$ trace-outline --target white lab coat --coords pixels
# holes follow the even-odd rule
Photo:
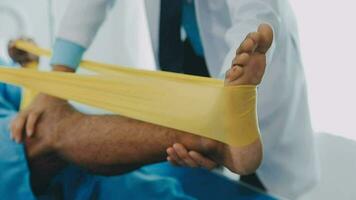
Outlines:
[[[268,64],[264,79],[258,90],[258,114],[264,149],[264,157],[263,162],[257,173],[260,179],[270,192],[285,197],[293,199],[302,194],[314,185],[318,177],[314,145],[313,132],[310,120],[305,79],[299,49],[298,32],[294,15],[288,2],[283,0],[196,0],[196,13],[206,60],[210,74],[216,78],[223,78],[225,71],[229,68],[236,49],[248,33],[256,30],[259,24],[268,23],[273,27],[275,35],[274,42],[268,56]],[[104,19],[109,8],[114,0],[89,0],[84,2],[80,0],[72,0],[60,25],[58,37],[72,41],[86,47],[90,45]],[[136,12],[145,12],[146,27],[140,34],[129,29],[135,25],[135,12],[125,12],[125,23],[119,25],[123,27],[121,35],[128,45],[121,47],[132,53],[131,57],[141,59],[140,53],[145,57],[151,57],[147,61],[147,65],[157,65],[159,24],[160,0],[130,0],[143,3],[143,9]],[[142,49],[141,42],[149,41],[148,48]],[[129,5],[128,1],[120,0],[117,4]]]

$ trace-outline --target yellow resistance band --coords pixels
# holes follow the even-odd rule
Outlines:
[[[0,68],[0,80],[66,99],[72,100],[103,109],[128,117],[139,120],[184,131],[223,142],[235,146],[242,146],[250,144],[259,138],[259,133],[256,110],[256,86],[236,86],[224,87],[222,80],[165,72],[158,72],[135,69],[98,63],[90,61],[82,61],[81,66],[99,73],[95,75],[82,75],[60,72],[42,72],[31,69],[16,69],[4,67]],[[21,42],[17,45],[22,49],[38,55],[50,56],[50,52],[39,48],[30,44]]]

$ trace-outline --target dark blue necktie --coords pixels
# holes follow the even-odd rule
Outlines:
[[[182,73],[200,76],[204,76],[208,77],[209,73],[206,65],[204,57],[197,55],[192,46],[189,37],[184,41],[185,42],[181,41],[181,30],[183,7],[183,0],[161,0],[160,26],[159,39],[159,62],[161,70],[179,73]]]
[[[159,62],[160,66],[163,71],[168,71],[180,73],[184,72],[182,67],[183,65],[183,44],[181,40],[181,36],[180,33],[181,29],[182,11],[182,0],[161,0],[160,26],[159,35]]]

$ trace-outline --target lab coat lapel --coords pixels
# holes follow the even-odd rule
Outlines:
[[[154,53],[154,59],[156,62],[156,66],[158,66],[158,57],[159,31],[160,11],[160,6],[161,0],[145,0],[146,13],[150,36],[151,42],[151,46]]]

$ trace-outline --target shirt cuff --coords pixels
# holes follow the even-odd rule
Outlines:
[[[77,69],[79,64],[86,49],[86,48],[83,47],[77,44],[67,40],[59,38],[57,38],[54,45],[53,50],[53,54],[51,60],[51,65],[62,65],[67,66],[74,70],[76,70]]]

